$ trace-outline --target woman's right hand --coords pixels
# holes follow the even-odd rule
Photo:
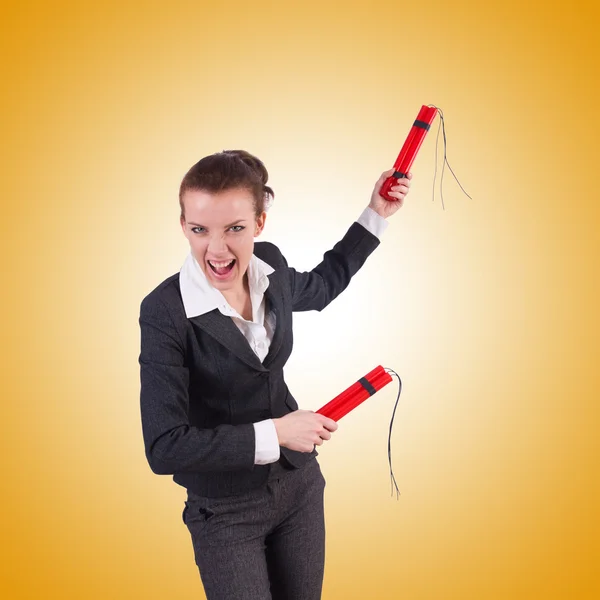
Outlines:
[[[379,193],[385,182],[395,171],[394,167],[382,173],[375,185],[370,199],[369,207],[376,212],[383,218],[387,219],[403,206],[404,199],[409,192],[413,173],[409,172],[405,178],[398,179],[387,195],[394,197],[395,201],[390,201],[383,198]]]
[[[338,425],[334,420],[312,411],[304,410],[296,410],[280,418],[273,419],[279,441],[279,445],[295,451],[304,452],[312,452],[315,445],[322,445],[323,441],[331,439],[331,433],[337,429]]]

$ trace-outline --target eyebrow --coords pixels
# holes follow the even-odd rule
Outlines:
[[[225,229],[237,225],[237,224],[245,222],[245,219],[240,219],[236,221],[225,226]],[[196,226],[206,228],[205,226],[194,222],[189,222],[188,220],[188,225]]]

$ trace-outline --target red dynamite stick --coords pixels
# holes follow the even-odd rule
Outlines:
[[[337,396],[321,408],[318,412],[327,416],[336,415],[341,406],[343,408],[349,402],[359,393],[359,389],[362,387],[360,383],[356,382],[343,392]]]
[[[417,120],[422,125],[413,125],[413,129],[415,130],[415,135],[412,140],[410,149],[397,166],[396,169],[402,176],[406,176],[416,157],[418,151],[437,112],[437,109],[427,107],[421,118]]]
[[[413,126],[411,128],[403,146],[394,164],[394,170],[402,172],[400,169],[401,164],[405,161],[406,157],[411,154],[411,149],[414,143],[417,133],[417,128]],[[427,107],[423,105],[420,110],[417,116],[417,121],[424,121],[426,117],[427,113]]]
[[[405,176],[416,157],[418,151],[437,113],[437,108],[430,108],[425,106],[423,111],[417,117],[412,127],[415,133],[408,151],[402,159],[395,166],[396,170]]]
[[[345,402],[340,404],[330,413],[330,417],[336,421],[355,408],[367,399],[372,395],[360,384],[360,389],[356,391],[356,393],[350,396]],[[384,373],[378,376],[371,383],[376,392],[383,387],[386,374]]]
[[[429,109],[425,108],[416,119],[411,130],[414,131],[414,135],[412,136],[409,148],[402,158],[394,165],[396,170],[403,176],[406,176],[407,170],[412,164],[423,140],[428,130],[426,127],[431,124],[428,121],[430,114]]]
[[[346,401],[337,405],[333,410],[327,411],[326,415],[336,421],[341,418],[359,405],[372,395],[372,394],[361,385],[359,390],[346,399]],[[372,382],[375,392],[382,388],[386,384],[392,379],[387,373],[382,373]]]
[[[336,404],[346,397],[355,393],[360,389],[364,389],[360,382],[361,381],[357,381],[330,402],[329,404],[332,405]],[[382,366],[378,366],[366,375],[365,378],[369,382],[374,380],[378,375],[385,372]]]
[[[380,195],[390,201],[397,200],[389,195],[392,186],[397,185],[399,179],[406,177],[429,128],[437,112],[436,108],[429,108],[423,105],[420,111],[407,138],[405,145],[394,166],[396,172],[384,182]]]
[[[394,165],[395,173],[384,181],[379,193],[383,198],[389,201],[396,201],[397,199],[389,195],[391,188],[398,184],[398,179],[405,178],[413,163],[430,126],[434,119],[437,112],[437,108],[423,105],[420,110],[417,116]]]
[[[337,411],[339,406],[344,406],[347,401],[352,398],[362,389],[364,389],[360,382],[356,382],[343,392],[337,396],[323,407],[320,409],[330,413],[334,413]],[[366,380],[371,381],[379,374],[384,372],[383,367],[379,366],[366,375]],[[329,414],[325,415],[329,417]]]
[[[415,135],[412,140],[410,149],[397,167],[397,171],[405,177],[416,157],[416,155],[437,113],[437,108],[426,108],[426,109],[421,116],[421,118],[418,118],[413,125],[413,129],[415,130]]]
[[[318,410],[317,412],[336,421],[340,419],[356,407],[373,394],[392,381],[391,375],[383,370],[383,367],[379,366],[369,373],[363,379],[356,382],[338,396]],[[368,391],[365,385],[372,388]]]
[[[401,173],[404,171],[400,171],[400,166],[405,160],[407,156],[411,154],[411,148],[413,147],[417,132],[417,128],[413,126],[410,130],[401,150],[394,164],[395,173]],[[386,180],[381,188],[380,195],[389,200],[393,199],[387,195],[393,185],[397,183],[397,178],[392,176],[387,179]],[[427,107],[423,105],[420,110],[417,116],[417,121],[422,121],[425,117],[427,113]]]
[[[342,397],[338,397],[335,403],[330,406],[321,408],[319,412],[325,416],[337,420],[347,412],[347,407],[352,406],[354,400],[360,392],[361,384],[353,384],[347,391],[347,393]]]

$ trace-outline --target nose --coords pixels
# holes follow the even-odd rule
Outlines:
[[[208,247],[207,249],[210,254],[218,256],[218,255],[227,253],[228,249],[223,235],[215,235],[210,236]]]

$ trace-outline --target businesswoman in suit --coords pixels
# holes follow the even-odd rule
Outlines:
[[[325,551],[323,496],[325,482],[316,458],[317,449],[338,427],[333,420],[299,407],[284,381],[283,368],[292,351],[292,312],[323,309],[339,295],[376,247],[389,217],[401,207],[410,185],[410,175],[391,190],[396,201],[386,201],[377,193],[393,169],[383,173],[375,185],[369,205],[313,271],[300,272],[289,266],[278,248],[270,242],[254,242],[265,226],[267,205],[274,197],[263,162],[246,151],[223,151],[203,158],[188,171],[180,186],[181,227],[191,247],[180,272],[167,278],[143,299],[140,310],[141,346],[141,417],[146,457],[154,474],[169,475],[188,491],[182,518],[189,530],[197,566],[208,600],[317,600],[321,598]]]

